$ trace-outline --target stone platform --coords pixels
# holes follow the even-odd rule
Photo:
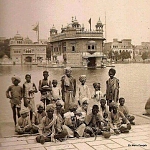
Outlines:
[[[13,134],[12,128],[14,129],[13,125],[9,124],[9,123],[5,125],[5,127],[1,124],[0,150],[150,150],[150,118],[142,115],[140,116],[136,116],[136,121],[137,121],[136,125],[132,126],[132,128],[129,133],[117,135],[113,135],[108,139],[103,138],[102,136],[98,136],[96,141],[94,137],[88,138],[78,138],[68,139],[62,142],[57,141],[56,143],[52,142],[48,142],[43,145],[39,143],[36,143],[35,138],[37,136],[24,135],[26,136],[18,136]]]

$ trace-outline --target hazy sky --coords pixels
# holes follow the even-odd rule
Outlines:
[[[107,41],[112,41],[113,38],[118,38],[119,40],[127,38],[131,38],[133,44],[139,44],[144,41],[146,42],[150,42],[150,0],[0,0],[0,36],[3,36],[7,38],[13,37],[18,31],[23,37],[29,36],[34,42],[36,39],[36,32],[32,30],[32,25],[39,21],[40,27],[40,39],[47,39],[49,36],[49,31],[53,24],[54,24],[56,28],[60,33],[60,28],[66,25],[72,21],[72,16],[76,16],[79,23],[84,24],[85,28],[89,30],[89,25],[88,21],[90,17],[92,20],[92,29],[95,29],[95,26],[100,16],[102,23],[105,23],[105,11],[106,13],[106,21]]]

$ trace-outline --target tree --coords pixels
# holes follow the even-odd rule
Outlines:
[[[131,58],[131,55],[129,51],[125,51],[123,50],[120,54],[120,58],[121,58],[123,62],[125,60],[123,59],[127,59]]]
[[[119,54],[118,51],[115,51],[114,54],[114,58],[117,62],[119,58]]]
[[[148,57],[148,52],[143,52],[142,56],[141,56],[143,60],[143,61],[147,59]]]
[[[10,57],[10,52],[9,41],[11,40],[7,39],[5,40],[3,41],[5,42],[1,42],[0,45],[0,57],[1,59],[4,55],[8,55],[6,56]]]
[[[108,56],[109,59],[113,59],[112,58],[113,51],[111,51],[113,50],[109,51]]]
[[[46,59],[47,57],[50,61],[51,59],[51,46],[48,42],[46,49]]]
[[[1,58],[5,55],[4,51],[0,51],[0,58]]]

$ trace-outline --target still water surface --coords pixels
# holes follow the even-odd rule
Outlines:
[[[126,100],[126,104],[128,107],[131,113],[136,114],[141,114],[145,111],[144,107],[147,100],[150,96],[150,64],[117,64],[115,65],[116,73],[116,77],[119,79],[120,83],[120,97],[124,97]],[[8,87],[12,84],[11,79],[12,75],[16,75],[20,76],[21,80],[20,86],[21,85],[25,82],[25,80],[24,76],[28,73],[32,75],[32,80],[36,85],[38,88],[38,84],[39,80],[43,78],[42,73],[44,70],[48,70],[50,75],[49,78],[50,80],[54,79],[58,79],[59,85],[57,86],[60,86],[60,81],[61,77],[63,74],[63,69],[59,68],[46,68],[34,66],[19,66],[15,65],[17,66],[0,66],[0,122],[13,122],[12,115],[11,107],[10,106],[9,99],[6,98],[5,93]],[[106,81],[108,78],[108,70],[111,68],[98,69],[94,70],[90,70],[84,69],[77,68],[73,69],[73,75],[77,80],[77,84],[80,84],[79,83],[78,79],[81,74],[86,74],[87,76],[87,84],[90,88],[91,93],[93,89],[92,86],[93,82],[100,82],[101,84],[101,90],[104,94],[105,92],[106,85]],[[38,103],[40,99],[40,92],[38,92],[35,96],[35,102]]]

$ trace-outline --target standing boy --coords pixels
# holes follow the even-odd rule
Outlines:
[[[78,95],[79,105],[82,105],[82,99],[86,97],[86,98],[90,99],[91,98],[89,88],[86,84],[86,75],[81,75],[79,78],[80,83],[81,83],[78,89]]]
[[[94,91],[93,91],[90,103],[91,108],[93,105],[98,105],[100,109],[100,101],[103,96],[103,94],[101,90],[100,91],[101,86],[100,88],[100,83],[93,83]]]
[[[17,122],[16,117],[16,108],[17,110],[17,115],[19,119],[20,115],[21,105],[21,100],[23,95],[23,91],[21,86],[19,85],[18,85],[21,81],[22,80],[18,77],[15,76],[11,78],[13,85],[9,86],[9,87],[6,92],[6,97],[10,99],[11,106],[13,113],[13,117],[15,125],[15,127]]]
[[[116,73],[116,70],[112,68],[111,68],[108,73],[110,78],[106,81],[106,98],[108,106],[110,106],[108,105],[112,102],[118,102],[119,90],[119,80],[115,77],[114,77]]]
[[[68,68],[65,68],[65,75],[62,76],[61,81],[61,85],[62,99],[64,102],[64,107],[66,112],[70,111],[69,110],[69,106],[71,103],[75,103],[76,87],[76,79],[73,79],[75,78],[71,75],[72,71],[70,67],[66,67]]]
[[[30,112],[30,120],[32,120],[33,112],[35,112],[35,106],[34,97],[34,93],[37,93],[37,89],[35,84],[31,82],[31,76],[30,74],[26,74],[25,77],[26,81],[23,85],[23,94],[24,102],[24,106],[29,108]]]
[[[46,105],[50,104],[51,98],[51,89],[52,91],[51,81],[49,80],[48,79],[49,74],[48,71],[44,71],[43,74],[44,79],[40,80],[39,83],[39,90],[41,93],[41,100],[44,104],[44,110],[45,108],[45,103]]]
[[[52,99],[57,100],[57,99],[61,99],[61,91],[59,87],[57,86],[58,82],[57,80],[53,80],[52,83]]]

